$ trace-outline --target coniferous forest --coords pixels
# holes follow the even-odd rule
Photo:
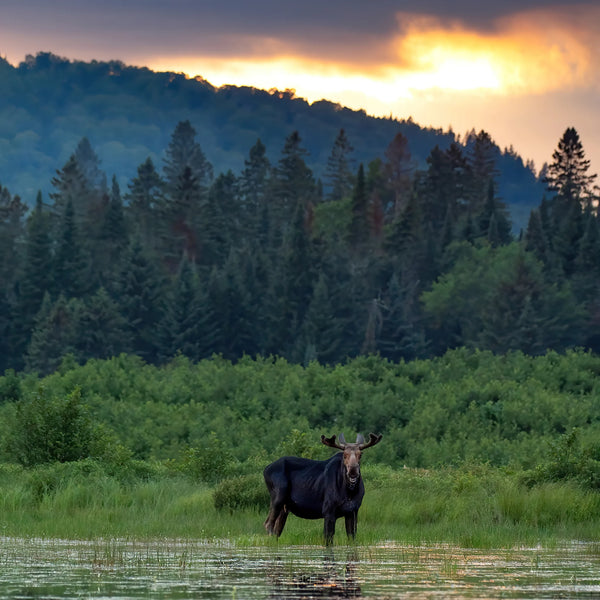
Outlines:
[[[377,354],[394,361],[433,357],[460,346],[502,353],[515,349],[531,355],[577,347],[597,350],[600,346],[600,235],[595,180],[576,129],[567,128],[544,175],[547,192],[530,216],[527,228],[515,237],[506,202],[498,196],[494,143],[486,132],[475,133],[467,146],[454,142],[446,149],[432,147],[423,169],[415,168],[406,137],[398,132],[378,159],[353,165],[353,141],[340,129],[318,180],[307,163],[304,142],[298,130],[289,133],[275,162],[270,162],[260,138],[248,150],[242,172],[216,172],[189,120],[177,123],[160,164],[148,158],[132,174],[125,190],[105,173],[89,140],[84,136],[51,181],[52,192],[29,209],[16,193],[3,187],[0,192],[0,368],[51,374],[68,354],[78,362],[130,353],[152,364],[163,364],[179,354],[196,361],[216,354],[234,361],[245,355],[280,356],[291,362],[335,364],[360,355]]]

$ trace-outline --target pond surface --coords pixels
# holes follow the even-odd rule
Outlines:
[[[227,543],[166,540],[149,542],[117,540],[75,541],[32,539],[0,538],[0,598],[77,598],[254,599],[367,598],[392,599],[443,598],[510,599],[600,598],[600,545],[574,543],[557,549],[527,548],[497,551],[462,549],[449,546],[417,546],[390,544],[367,546],[325,548],[316,546],[236,547]]]

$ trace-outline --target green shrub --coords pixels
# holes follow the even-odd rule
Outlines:
[[[269,495],[261,473],[249,474],[226,479],[220,482],[216,487],[213,493],[214,505],[217,510],[229,510],[231,513],[238,509],[247,508],[254,508],[262,510],[267,510],[270,502]]]

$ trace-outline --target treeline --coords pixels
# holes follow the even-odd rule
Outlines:
[[[494,145],[485,131],[475,135],[467,149],[455,143],[445,150],[435,147],[428,156],[426,170],[415,170],[406,138],[398,133],[386,149],[385,159],[351,168],[352,145],[342,129],[332,147],[322,183],[305,163],[305,151],[297,131],[288,136],[277,163],[271,164],[259,139],[250,150],[243,172],[215,174],[188,120],[177,124],[160,171],[150,158],[140,165],[124,194],[114,177],[110,186],[86,137],[52,180],[54,191],[46,202],[40,193],[30,215],[19,198],[2,187],[0,200],[0,367],[48,374],[57,368],[66,353],[79,362],[132,352],[151,364],[160,364],[180,353],[195,361],[217,354],[234,361],[245,355],[277,355],[305,365],[313,360],[333,364],[359,355],[377,353],[394,361],[434,356],[461,345],[502,353],[514,349],[534,354],[580,346],[598,349],[600,238],[593,183],[576,130],[566,131],[546,175],[551,194],[531,215],[527,231],[515,241],[505,203],[496,195]]]
[[[241,172],[249,148],[260,138],[270,157],[276,157],[290,131],[299,130],[305,139],[308,165],[317,177],[321,177],[332,143],[341,128],[355,143],[356,166],[382,156],[384,149],[398,131],[409,140],[412,156],[421,169],[429,152],[436,144],[445,150],[457,137],[454,132],[420,126],[410,118],[375,118],[325,100],[310,104],[290,90],[283,91],[231,86],[215,87],[200,77],[191,79],[180,73],[164,72],[129,66],[119,61],[72,61],[44,51],[14,66],[0,57],[0,79],[3,85],[0,100],[0,182],[32,205],[39,188],[45,196],[53,190],[50,182],[57,166],[65,162],[83,134],[91,140],[106,172],[115,175],[123,190],[140,163],[149,157],[158,165],[176,123],[188,119],[200,134],[202,147],[217,172]],[[513,150],[496,148],[500,195],[508,200],[519,228],[524,226],[529,211],[541,193],[532,164],[526,164]]]
[[[400,467],[430,467],[480,463],[531,471],[530,476],[538,481],[571,478],[600,489],[600,357],[582,351],[531,357],[516,351],[503,356],[461,348],[434,359],[395,363],[376,357],[359,357],[346,364],[328,367],[312,362],[306,368],[280,359],[243,359],[235,364],[218,357],[194,363],[181,356],[162,368],[148,365],[136,357],[123,355],[106,361],[93,360],[81,367],[65,361],[57,372],[40,380],[34,375],[8,374],[0,378],[0,462],[19,463],[24,466],[94,459],[115,470],[150,469],[134,461],[169,461],[203,481],[212,482],[237,473],[259,474],[265,464],[284,453],[324,459],[332,452],[320,443],[320,435],[344,432],[347,439],[371,431],[384,434],[383,442],[369,451],[366,461]]]

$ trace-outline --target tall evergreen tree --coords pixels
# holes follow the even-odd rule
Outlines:
[[[341,128],[334,142],[327,164],[325,172],[325,181],[328,187],[327,200],[336,201],[349,197],[354,186],[350,155],[354,150],[347,137],[344,129]]]
[[[68,300],[61,294],[55,302],[51,301],[49,294],[46,294],[36,320],[26,358],[26,370],[35,372],[43,376],[51,373],[58,368],[63,357],[68,354],[77,355],[77,342],[81,334],[80,329],[80,316],[82,308],[82,301],[74,298]]]
[[[19,287],[19,314],[20,324],[27,332],[33,325],[34,319],[40,309],[45,294],[51,291],[53,278],[52,261],[52,254],[49,215],[43,205],[41,192],[37,192],[36,205],[28,220],[27,227],[27,235],[25,249],[25,258],[23,274]]]
[[[548,165],[545,180],[550,191],[556,192],[559,197],[567,201],[573,201],[584,205],[593,195],[593,184],[598,174],[589,174],[590,161],[585,158],[585,152],[577,131],[572,127],[568,127],[558,143],[558,148],[554,151],[552,164]]]
[[[162,360],[172,359],[177,353],[181,353],[192,360],[199,360],[210,355],[206,349],[215,345],[211,335],[214,327],[214,314],[209,312],[208,295],[206,286],[202,286],[195,265],[185,258],[181,262],[179,270],[170,290],[166,297],[163,315],[158,330],[160,345],[159,355]]]
[[[123,204],[118,183],[115,176],[113,176],[110,198],[103,215],[99,231],[98,248],[95,258],[95,270],[100,273],[100,278],[104,286],[110,286],[111,282],[117,275],[118,264],[124,253],[129,243],[128,234],[128,225],[126,221]]]
[[[409,148],[408,139],[399,131],[387,148],[385,152],[386,161],[384,166],[389,189],[393,192],[393,205],[390,218],[392,219],[399,215],[403,210],[412,192],[412,189],[415,167]]]
[[[178,123],[173,133],[167,151],[163,170],[166,190],[168,196],[177,196],[177,192],[181,184],[181,179],[186,167],[190,171],[189,176],[196,181],[201,195],[206,194],[213,176],[213,169],[203,152],[200,145],[196,140],[196,131],[188,120]]]
[[[371,230],[371,225],[369,221],[369,203],[367,194],[364,168],[361,162],[359,167],[352,196],[351,210],[352,214],[350,226],[349,239],[351,246],[356,249],[364,249],[364,245],[368,242]]]
[[[163,194],[163,182],[150,157],[137,168],[137,176],[131,181],[126,199],[128,203],[127,209],[133,229],[137,231],[144,246],[152,250],[156,250],[158,246],[160,216],[162,212]]]
[[[81,305],[78,321],[78,334],[75,340],[77,356],[79,360],[86,361],[93,358],[104,359],[118,355],[129,350],[125,320],[119,312],[117,305],[110,297],[104,288],[100,288],[95,294],[87,298]]]
[[[72,202],[68,200],[63,212],[54,260],[54,294],[62,294],[68,298],[78,298],[84,296],[96,283],[89,280],[90,271],[86,252],[82,245],[75,218]]]
[[[134,238],[130,247],[126,250],[124,258],[120,263],[120,270],[113,293],[114,298],[124,319],[126,332],[124,336],[129,344],[129,351],[141,357],[148,363],[156,363],[158,359],[159,342],[158,327],[161,320],[164,284],[159,267],[151,258],[138,238]]]
[[[306,164],[304,158],[308,152],[302,147],[299,133],[295,131],[286,138],[282,153],[274,173],[273,186],[273,200],[275,204],[272,208],[271,213],[275,220],[276,227],[288,229],[292,220],[297,213],[298,206],[301,205],[301,211],[305,210],[306,206],[314,199],[316,188],[312,172]]]

